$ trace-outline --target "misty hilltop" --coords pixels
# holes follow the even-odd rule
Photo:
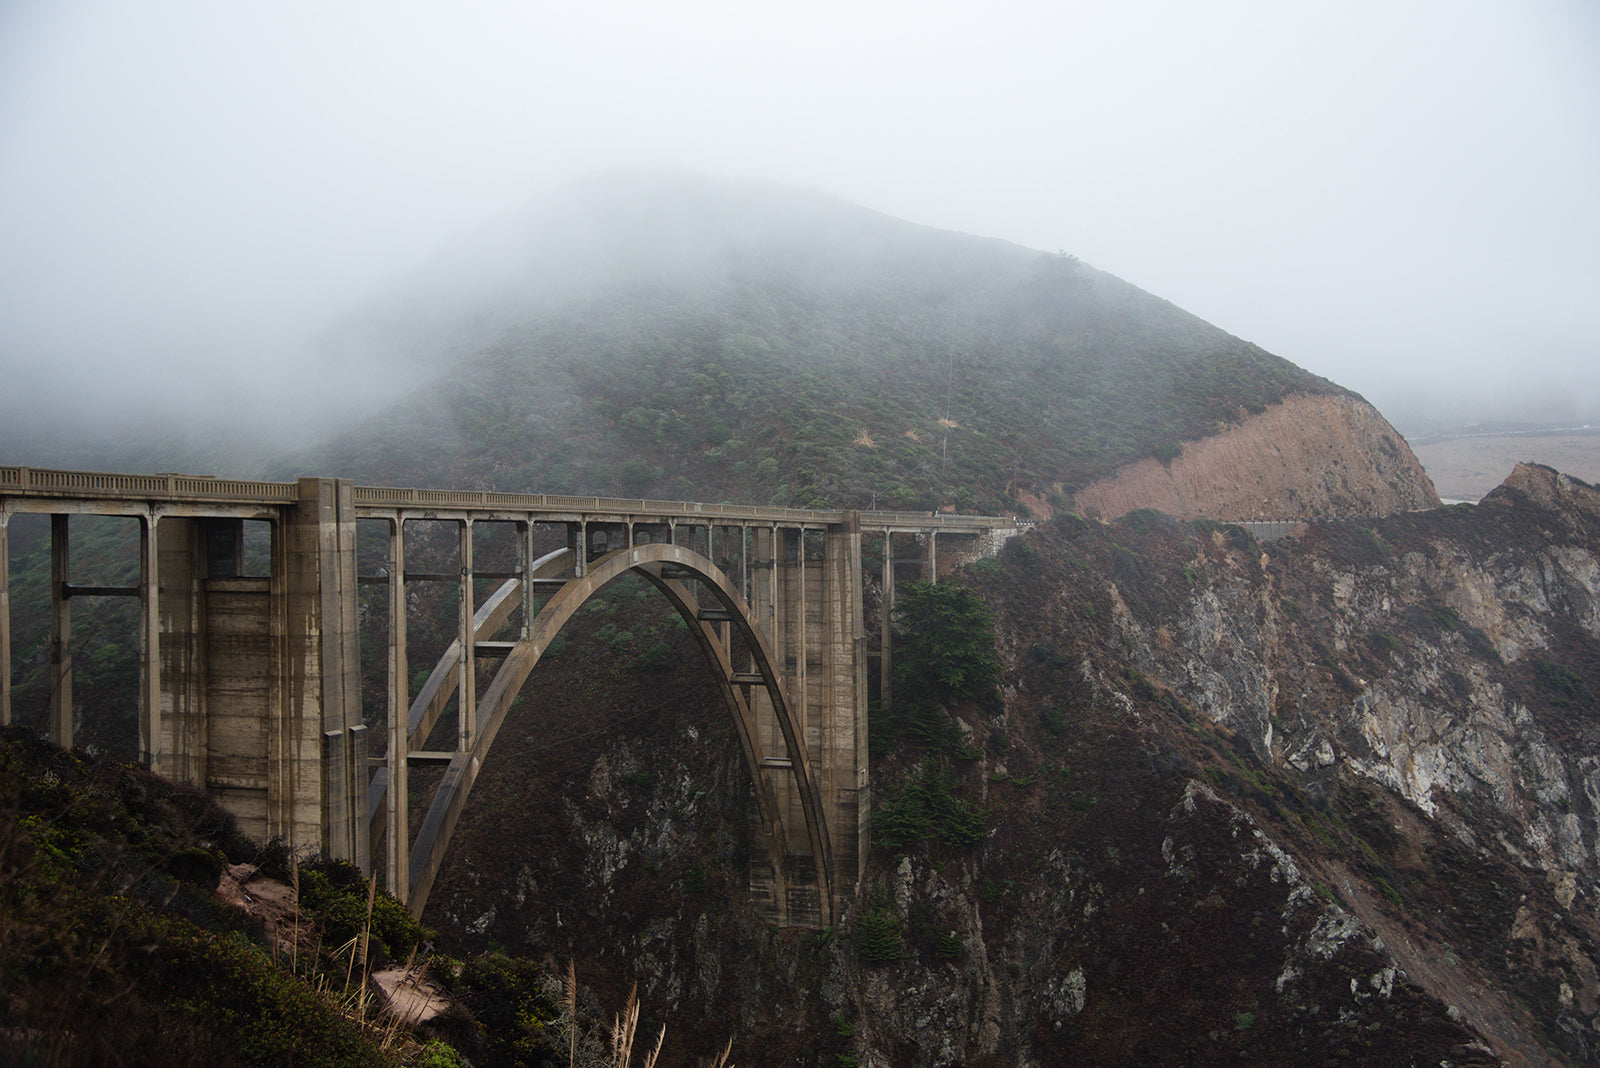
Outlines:
[[[815,192],[681,175],[625,174],[591,180],[544,205],[467,238],[343,325],[333,336],[334,351],[387,353],[388,371],[422,383],[403,401],[282,464],[282,473],[316,471],[371,483],[471,486],[501,490],[860,507],[1052,510],[1100,477],[1145,458],[1170,467],[1190,443],[1229,433],[1290,398],[1334,397],[1371,412],[1355,395],[1071,256],[910,224]],[[1432,492],[1414,461],[1400,496],[1409,504],[1431,503]]]

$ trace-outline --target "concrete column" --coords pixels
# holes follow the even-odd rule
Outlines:
[[[707,549],[706,556],[724,575],[730,583],[736,582],[734,576],[728,575],[723,565],[727,560],[719,561],[715,552],[716,543],[715,532],[718,528],[715,524],[707,523]],[[731,656],[733,648],[731,623],[725,622],[719,625],[719,635],[722,648]],[[728,531],[724,528],[723,544],[725,559],[727,556],[726,550],[728,539]]]
[[[751,604],[759,625],[768,638],[770,646],[778,660],[774,667],[782,677],[784,673],[783,629],[778,608],[779,566],[782,549],[780,535],[777,528],[759,528],[755,532],[757,568],[766,570],[764,576],[757,576],[752,585]],[[763,724],[762,749],[770,756],[774,752],[766,725],[772,721],[772,708],[764,691],[758,688],[754,693],[759,720]]]
[[[800,721],[798,725],[803,743],[808,744],[811,737],[813,721],[808,683],[808,663],[811,646],[811,606],[809,602],[806,560],[806,529],[802,527],[797,531],[796,556],[798,604],[792,646],[795,662],[795,684],[791,694]]]
[[[12,678],[11,661],[8,524],[9,514],[0,509],[0,726],[10,726],[12,716],[11,693]]]
[[[865,861],[870,838],[870,805],[866,803],[869,782],[867,716],[867,658],[862,616],[861,534],[859,513],[851,512],[843,523],[828,528],[824,566],[825,596],[825,704],[822,713],[819,777],[823,807],[828,819],[839,893],[850,894]]]
[[[352,484],[338,479],[303,478],[298,481],[299,499],[284,527],[283,577],[284,635],[279,711],[271,744],[272,775],[269,790],[269,831],[284,835],[293,845],[314,845],[330,855],[367,867],[366,754],[359,698],[355,517]]]
[[[470,751],[476,739],[475,662],[473,555],[473,521],[468,519],[461,522],[460,531],[460,573],[458,627],[459,654],[458,691],[458,751]],[[631,542],[631,525],[628,535]]]
[[[781,553],[781,538],[776,526],[754,530],[755,569],[758,573],[747,596],[758,625],[766,635],[778,663],[774,667],[782,674],[783,649],[780,638],[779,615],[777,610],[778,566]],[[783,923],[787,915],[781,873],[785,857],[768,855],[766,831],[756,805],[750,805],[750,890],[753,903],[770,922]],[[755,720],[762,753],[769,758],[783,751],[782,738],[766,687],[752,687],[750,691],[751,712]],[[780,797],[787,776],[777,776],[774,786]],[[760,790],[764,787],[759,780],[753,783],[753,789]],[[763,578],[759,573],[763,568],[767,572]]]
[[[162,726],[159,552],[157,528],[160,517],[152,510],[151,514],[140,521],[140,568],[139,597],[141,617],[140,736],[141,758],[146,766],[158,772],[164,765],[164,743]]]
[[[804,709],[796,678],[794,635],[797,628],[794,613],[801,600],[794,586],[797,567],[792,558],[791,531],[780,528],[774,530],[774,556],[771,582],[772,590],[771,629],[767,632],[777,661],[776,667],[793,712],[803,733]],[[765,731],[771,738],[764,738],[769,755],[787,755],[785,741],[772,721],[769,707]],[[803,628],[803,618],[799,624]]]
[[[402,513],[390,524],[388,595],[388,729],[386,765],[388,778],[386,835],[388,844],[386,858],[386,886],[400,901],[407,901],[409,872],[408,767],[409,735],[408,716],[410,701],[407,649],[407,604],[405,590],[404,518]]]
[[[750,555],[751,549],[750,528],[746,525],[740,525],[740,593],[747,603],[751,603],[750,576]],[[3,531],[0,531],[0,537],[3,537]]]
[[[811,764],[813,776],[818,776],[814,740],[816,717],[807,688],[806,664],[810,651],[811,624],[807,584],[805,527],[779,530],[778,594],[775,616],[778,621],[778,634],[773,638],[781,675],[795,721],[799,746]],[[788,840],[786,857],[779,858],[784,872],[783,923],[805,922],[800,918],[816,906],[805,888],[814,886],[814,870],[806,870],[811,846],[800,830],[804,825],[803,801],[791,776],[775,776],[774,789]],[[788,756],[790,760],[798,760],[802,754],[791,751],[774,721],[769,730],[772,740],[770,752]]]
[[[335,483],[337,526],[336,562],[327,570],[336,577],[339,630],[330,647],[338,649],[339,676],[329,693],[331,702],[337,703],[325,718],[325,730],[341,729],[348,740],[341,758],[347,776],[340,795],[343,812],[337,817],[341,827],[348,827],[348,859],[364,872],[371,872],[370,825],[366,818],[367,793],[370,782],[369,750],[363,713],[359,631],[360,607],[357,553],[358,542],[353,483],[341,479]]]
[[[66,586],[70,579],[69,540],[69,517],[65,514],[51,514],[51,741],[65,749],[73,745],[74,722],[72,692],[71,621],[70,601],[66,594]]]
[[[880,706],[885,713],[892,711],[893,705],[892,613],[895,591],[895,580],[892,531],[884,531],[884,556],[882,568],[879,675]]]
[[[783,594],[787,618],[785,626],[786,640],[785,662],[790,664],[788,686],[802,745],[807,744],[811,719],[805,674],[808,646],[809,619],[805,559],[806,542],[805,527],[795,530],[791,568],[783,574],[789,586]]]
[[[530,521],[517,521],[516,528],[518,533],[519,557],[517,570],[520,577],[521,617],[519,629],[519,640],[526,640],[530,634],[531,623],[535,613],[533,595],[533,563],[537,557],[533,546],[534,527]]]
[[[197,520],[168,516],[156,527],[159,643],[157,661],[160,673],[159,693],[162,742],[153,770],[178,781],[202,785],[207,783],[209,762],[208,661],[203,545]]]

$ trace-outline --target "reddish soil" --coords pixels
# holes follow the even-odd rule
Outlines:
[[[1143,507],[1181,518],[1205,518],[1229,521],[1391,513],[1436,506],[1439,502],[1425,471],[1402,437],[1367,403],[1354,396],[1298,395],[1214,436],[1183,444],[1183,453],[1166,465],[1155,459],[1141,460],[1095,482],[1074,496],[1074,508],[1081,513],[1114,518]]]

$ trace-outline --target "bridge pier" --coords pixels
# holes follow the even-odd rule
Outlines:
[[[390,797],[398,799],[409,799],[409,710],[411,705],[407,646],[408,634],[405,585],[404,519],[397,515],[389,520],[387,594],[388,619],[387,648],[387,730],[385,766]],[[384,817],[386,886],[400,900],[407,900],[410,840],[407,805],[402,801],[379,808]]]
[[[822,571],[824,625],[822,633],[823,671],[817,687],[819,730],[817,765],[828,820],[833,832],[836,872],[841,888],[856,886],[870,843],[870,783],[868,753],[868,674],[863,613],[864,596],[859,513],[849,512],[844,522],[827,528]]]
[[[146,649],[143,733],[152,739],[149,761],[163,775],[203,784],[237,814],[244,832],[367,866],[365,727],[362,722],[356,616],[354,515],[350,484],[328,479],[302,479],[296,485],[299,500],[272,518],[269,576],[253,577],[240,574],[243,518],[168,516],[153,526],[154,562],[146,567],[159,581],[141,597],[146,617],[156,619],[155,640]]]
[[[11,634],[11,606],[9,568],[10,555],[9,540],[9,512],[0,507],[0,726],[10,726],[12,721],[12,672],[10,652],[12,643]]]
[[[321,815],[323,852],[369,868],[365,803],[367,790],[367,748],[361,711],[354,489],[348,481],[323,478],[299,479],[299,499],[284,528],[284,602],[288,701],[280,720],[293,740],[284,750],[286,783],[275,793],[294,816],[280,819],[285,826],[294,818]]]
[[[859,515],[847,512],[843,522],[817,526],[755,527],[749,570],[756,577],[746,585],[754,612],[777,655],[780,679],[794,709],[830,838],[836,892],[847,894],[857,881],[869,842],[870,809],[867,752],[867,664],[862,612]],[[767,857],[764,837],[752,832],[752,901],[773,921],[816,927],[843,904],[817,902],[815,876],[804,839],[791,832],[785,857]],[[764,692],[755,689],[752,702],[768,761],[788,767],[789,755],[772,702]],[[803,829],[799,786],[793,779],[774,777],[785,828]],[[780,886],[772,884],[769,871],[784,873]]]
[[[50,589],[51,593],[50,666],[50,735],[53,742],[66,748],[73,745],[75,722],[72,690],[71,605],[67,590],[70,578],[70,543],[69,516],[62,514],[52,514],[51,521]]]

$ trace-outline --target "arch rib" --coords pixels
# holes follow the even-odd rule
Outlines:
[[[412,700],[407,713],[407,750],[424,746],[456,689],[461,665],[460,642],[459,637],[450,642],[422,687]],[[491,594],[473,615],[473,637],[476,642],[493,634],[503,625],[520,602],[521,579],[512,578],[507,580]],[[379,769],[369,788],[367,814],[374,842],[380,833],[388,796],[388,775],[386,769]],[[572,570],[573,550],[564,548],[551,552],[534,561],[529,570],[532,578],[539,579],[551,578]]]
[[[701,619],[695,595],[681,582],[665,574],[667,566],[687,571],[706,586],[746,642],[770,700],[787,749],[789,768],[800,803],[815,861],[822,923],[833,923],[834,901],[833,857],[819,792],[798,724],[776,672],[776,658],[751,609],[713,562],[687,548],[669,544],[654,544],[616,550],[591,563],[583,575],[567,582],[549,599],[528,627],[527,635],[510,650],[480,700],[477,714],[478,733],[470,750],[455,754],[442,778],[410,852],[408,908],[420,917],[472,786],[518,692],[543,653],[571,616],[602,587],[632,569],[661,590],[687,621],[719,678],[719,688],[732,716],[751,775],[768,840],[775,887],[782,894],[786,840],[757,725],[734,673],[728,650],[711,624]]]

